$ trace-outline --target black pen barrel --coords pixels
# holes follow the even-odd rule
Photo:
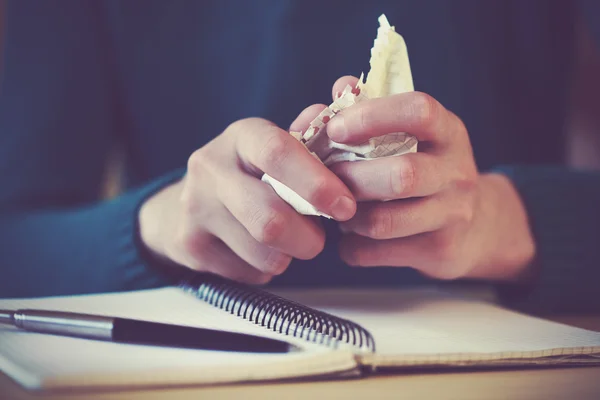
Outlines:
[[[113,328],[113,341],[127,343],[145,344],[162,346],[224,351],[247,352],[283,353],[293,350],[287,342],[256,336],[231,332],[192,327],[180,326],[144,321],[115,318]]]

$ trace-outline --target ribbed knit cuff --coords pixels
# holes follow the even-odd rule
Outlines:
[[[119,290],[130,290],[157,287],[168,285],[178,280],[178,276],[182,268],[166,264],[150,255],[141,241],[138,217],[140,208],[148,198],[170,184],[182,178],[185,173],[185,169],[177,169],[141,187],[128,191],[113,201],[119,203],[117,208],[121,214],[117,221],[118,225],[116,233],[118,246],[117,253],[121,259],[117,262],[121,267],[114,285]]]
[[[495,171],[506,175],[513,183],[520,194],[527,210],[531,227],[536,243],[536,277],[527,285],[498,285],[499,298],[507,305],[527,312],[538,313],[574,312],[595,312],[600,310],[600,174],[587,172],[577,172],[558,167],[515,167],[501,167]]]

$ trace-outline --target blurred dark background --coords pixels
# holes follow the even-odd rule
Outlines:
[[[600,52],[598,44],[594,43],[588,29],[584,24],[580,23],[577,30],[577,55],[570,96],[570,106],[568,122],[564,128],[567,138],[566,158],[572,167],[584,169],[600,169],[600,102],[598,98],[600,91]],[[107,198],[113,197],[120,192],[119,171],[121,163],[119,149],[115,149],[113,155],[107,164],[105,194]],[[5,16],[5,0],[0,0],[0,47],[3,43]],[[3,63],[1,63],[4,52],[0,52],[0,75]]]

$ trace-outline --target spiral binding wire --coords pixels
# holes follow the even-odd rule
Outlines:
[[[180,285],[185,291],[210,304],[223,310],[279,333],[304,339],[316,343],[336,348],[343,344],[349,344],[365,351],[375,352],[375,343],[371,334],[363,327],[353,322],[303,305],[257,288],[230,281],[214,275],[203,275],[187,279]]]

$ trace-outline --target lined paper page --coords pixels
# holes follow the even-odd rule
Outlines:
[[[329,313],[354,321],[368,329],[374,337],[377,347],[377,354],[363,357],[367,362],[394,365],[434,362],[443,363],[481,363],[486,360],[498,364],[503,360],[518,364],[518,359],[535,358],[576,354],[583,354],[581,362],[592,361],[600,363],[600,333],[585,330],[528,316],[501,308],[491,303],[459,296],[436,289],[390,290],[385,289],[368,290],[341,290],[283,291],[278,294]]]
[[[0,329],[0,368],[25,386],[32,388],[41,387],[126,385],[145,384],[208,383],[290,377],[334,372],[352,369],[356,363],[350,354],[332,352],[327,349],[300,342],[308,351],[303,353],[271,354],[234,353],[122,344],[25,332],[12,328]],[[33,308],[100,314],[121,317],[258,334],[264,336],[277,335],[240,318],[223,312],[175,288],[169,288],[120,294],[98,295],[32,300],[0,300],[0,309]]]

